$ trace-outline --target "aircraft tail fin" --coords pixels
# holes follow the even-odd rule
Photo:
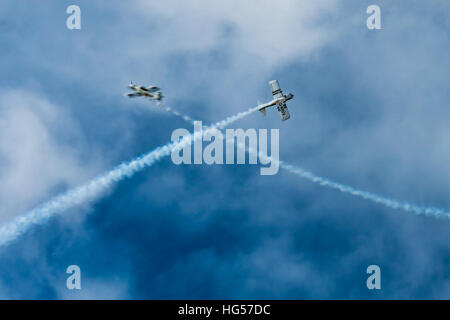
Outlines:
[[[263,116],[266,116],[266,108],[263,108],[259,110]],[[257,104],[259,107],[261,104],[261,103],[258,99]]]

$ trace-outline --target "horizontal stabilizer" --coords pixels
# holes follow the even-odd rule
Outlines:
[[[259,110],[264,117],[266,115],[266,111],[265,108],[263,108],[259,109]],[[257,103],[258,107],[262,106],[262,104],[258,99]]]

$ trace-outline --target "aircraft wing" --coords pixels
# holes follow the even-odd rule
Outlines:
[[[285,121],[289,119],[290,117],[290,115],[287,107],[285,103],[286,102],[279,102],[277,108],[280,113],[281,119],[283,121]]]
[[[282,91],[277,80],[271,80],[273,81],[269,81],[269,85],[270,85],[274,99],[282,98],[283,96]]]
[[[136,97],[141,96],[139,94],[135,93],[129,93],[125,95],[131,98],[132,97]]]
[[[155,86],[150,86],[146,88],[148,92],[153,93],[161,90],[159,89],[161,88],[159,88]]]

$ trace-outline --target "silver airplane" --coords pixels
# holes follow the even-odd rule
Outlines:
[[[161,89],[155,86],[150,86],[146,87],[142,86],[138,86],[134,84],[131,82],[129,86],[134,92],[125,94],[127,96],[131,98],[134,97],[143,96],[148,98],[152,100],[161,100],[163,97],[161,90]]]
[[[258,109],[265,117],[266,113],[266,108],[276,105],[279,112],[280,112],[281,120],[284,121],[288,120],[290,117],[290,115],[286,105],[286,101],[293,99],[294,95],[290,93],[284,96],[277,80],[273,80],[268,82],[272,90],[273,100],[267,103],[263,104],[258,103]]]

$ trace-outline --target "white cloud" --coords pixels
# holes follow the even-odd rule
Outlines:
[[[236,0],[223,2],[206,3],[202,1],[181,2],[173,1],[157,2],[140,1],[137,10],[151,22],[157,22],[157,44],[171,44],[159,47],[170,51],[207,51],[215,49],[223,49],[231,52],[232,57],[238,61],[244,56],[248,59],[258,59],[264,68],[287,63],[292,60],[310,54],[313,50],[322,46],[329,38],[331,31],[327,22],[324,18],[337,7],[337,0],[317,1],[248,1],[244,2]]]
[[[0,97],[0,191],[0,222],[5,222],[17,214],[21,214],[44,199],[58,191],[71,187],[86,180],[92,174],[93,164],[85,160],[81,161],[83,138],[75,123],[70,120],[70,116],[61,108],[53,104],[37,94],[20,90],[2,90]]]

